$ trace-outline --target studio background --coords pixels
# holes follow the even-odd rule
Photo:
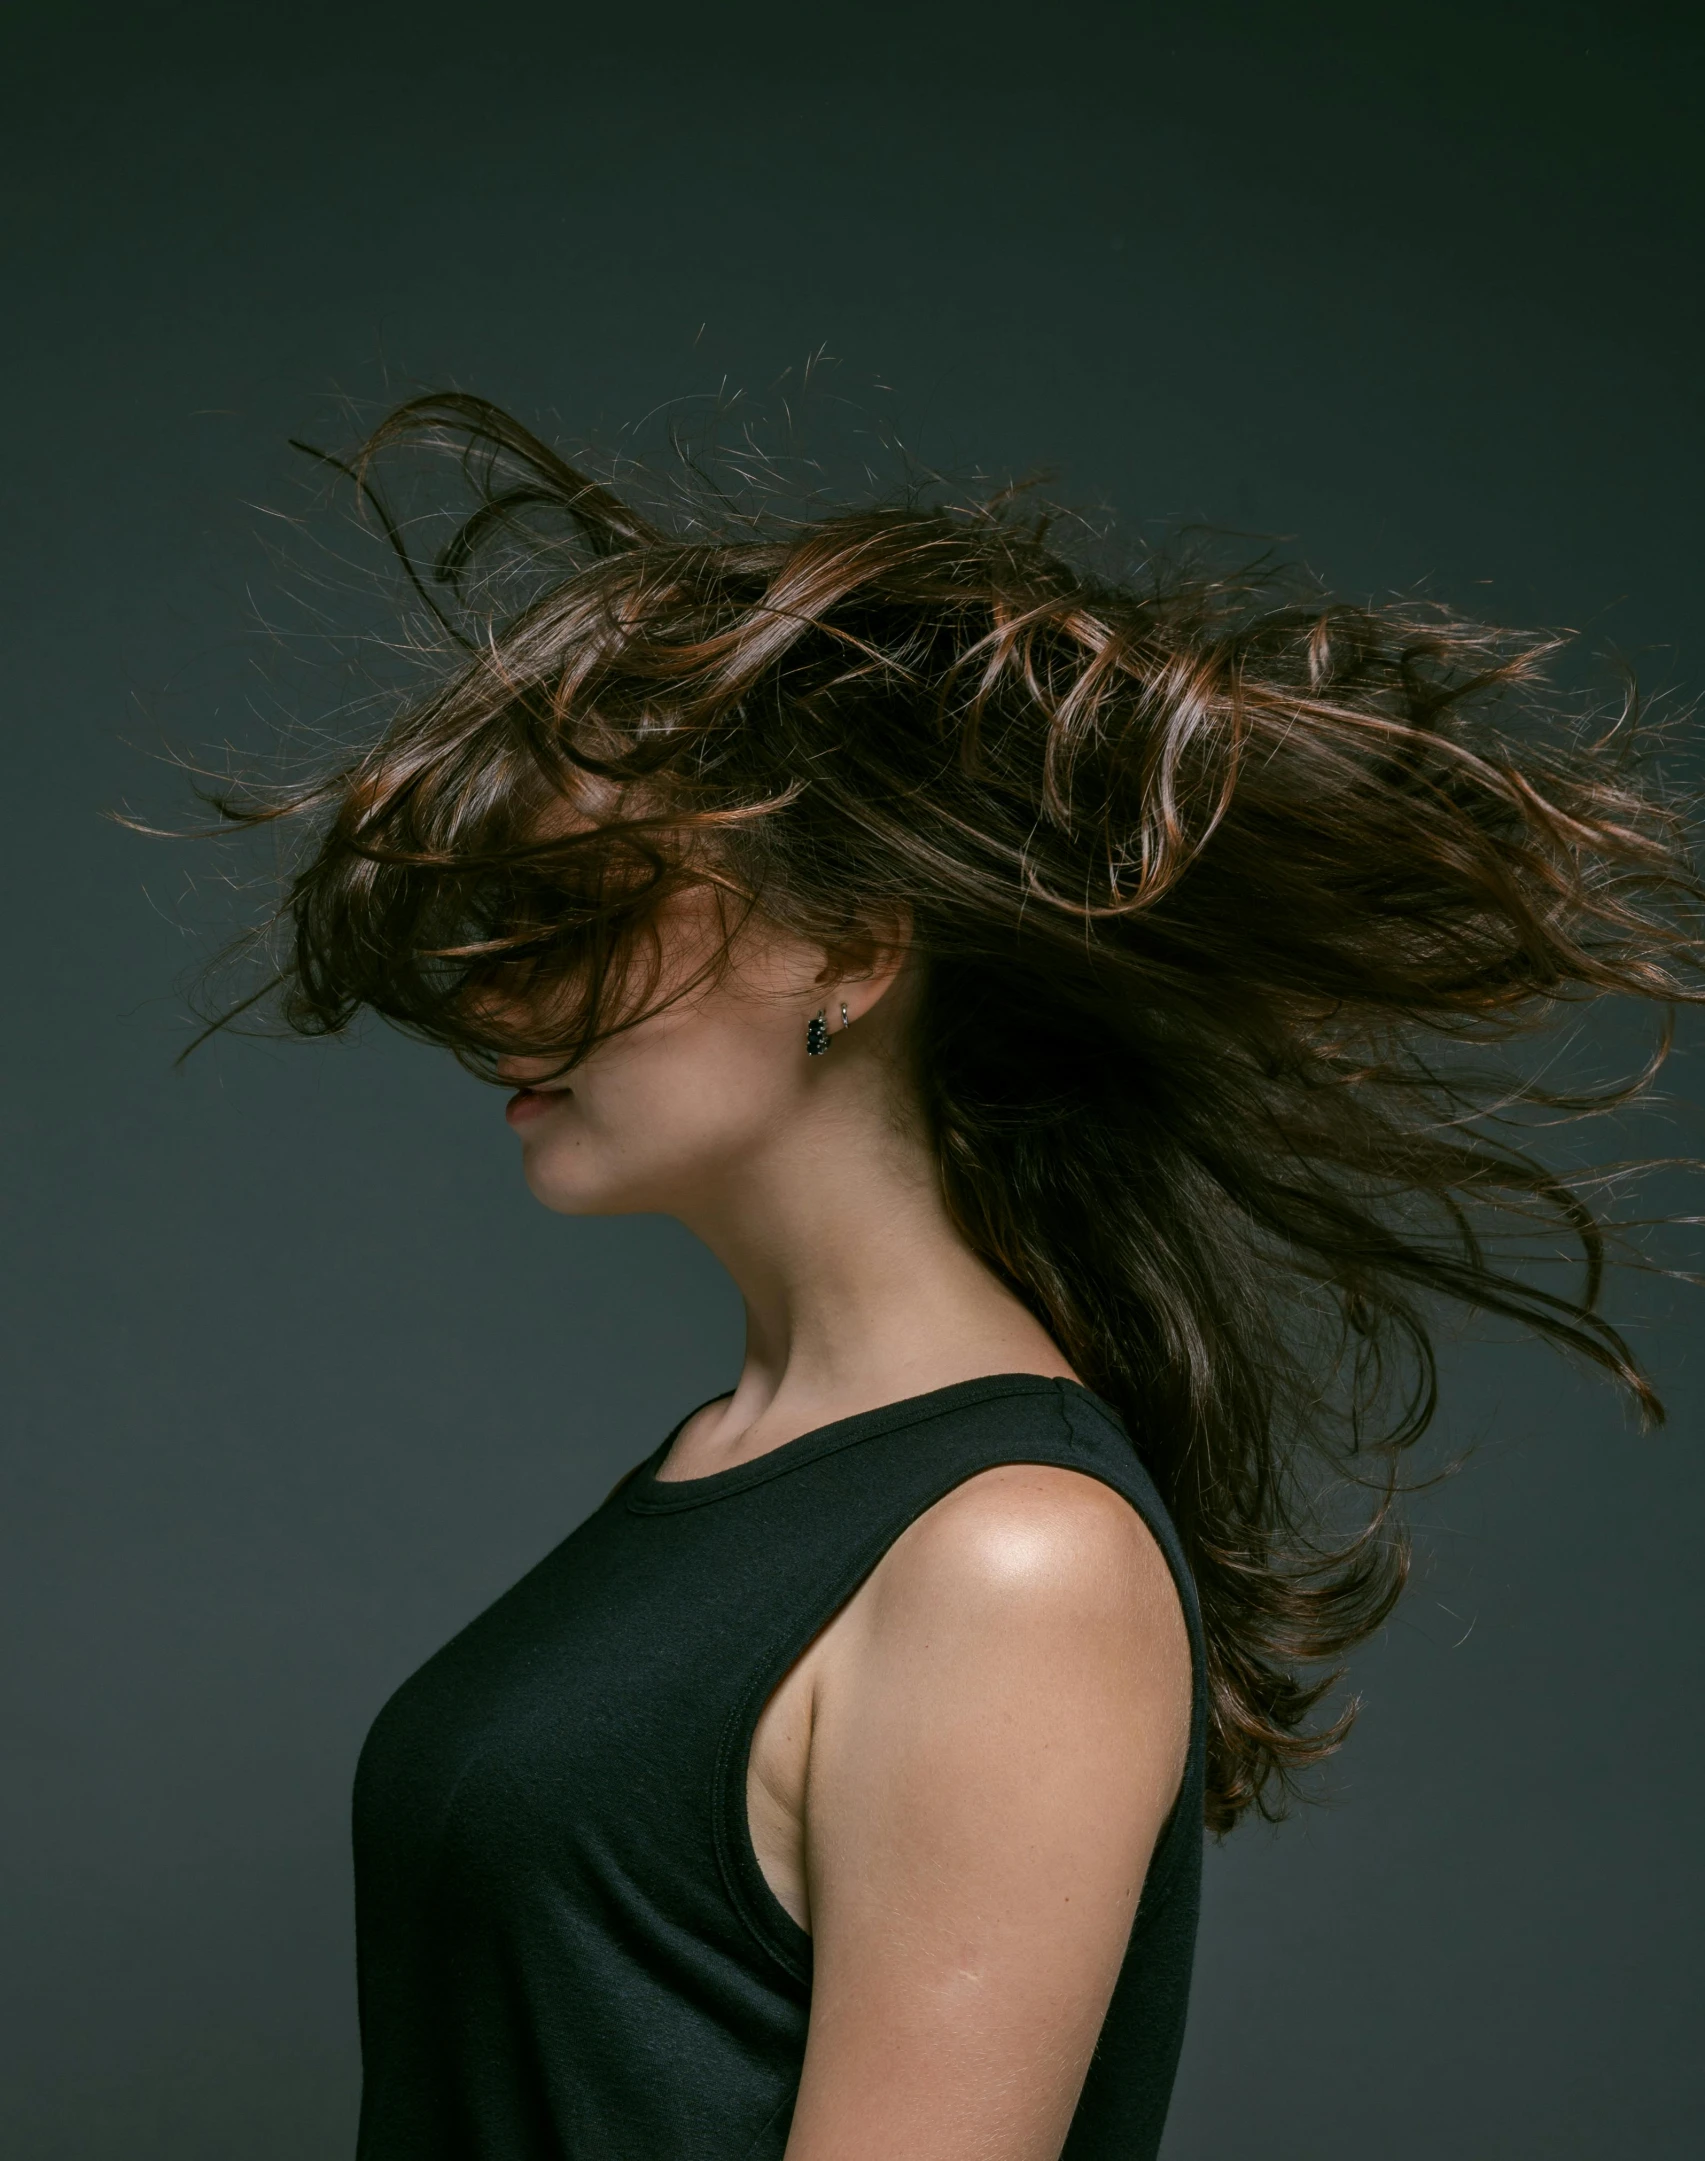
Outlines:
[[[350,2151],[357,2084],[346,1808],[359,1740],[390,1688],[574,1524],[683,1411],[733,1377],[738,1303],[708,1256],[665,1221],[564,1222],[528,1201],[494,1092],[383,1032],[325,1047],[219,1041],[173,1072],[188,1030],[179,980],[249,903],[211,857],[104,823],[107,806],[184,812],[160,746],[263,745],[277,700],[272,512],[309,509],[288,435],[327,432],[330,401],[455,381],[576,439],[733,386],[762,394],[819,349],[922,459],[1007,477],[1048,467],[1067,501],[1262,531],[1352,595],[1419,588],[1519,624],[1570,624],[1685,692],[1700,681],[1700,38],[1681,13],[1634,6],[1114,7],[1073,0],[798,9],[91,5],[4,7],[5,624],[6,1644],[4,2150],[22,2161],[297,2161]],[[1456,1345],[1446,1445],[1475,1447],[1467,1469],[1417,1503],[1425,1565],[1408,1605],[1356,1668],[1368,1708],[1323,1809],[1211,1851],[1198,1973],[1167,2161],[1260,2148],[1274,2161],[1507,2161],[1691,2152],[1699,2118],[1699,1307],[1637,1283],[1616,1296],[1672,1405],[1668,1431],[1639,1436],[1605,1389],[1515,1344]],[[1699,1065],[1684,1053],[1671,1107],[1607,1147],[1698,1145]]]

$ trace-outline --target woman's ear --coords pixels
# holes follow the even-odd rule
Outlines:
[[[849,1023],[869,1013],[884,997],[905,968],[912,951],[912,918],[910,909],[897,909],[882,917],[869,920],[825,950],[825,963],[815,980],[847,1006]]]

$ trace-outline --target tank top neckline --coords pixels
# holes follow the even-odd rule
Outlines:
[[[1080,1381],[1031,1373],[1015,1372],[980,1376],[859,1412],[810,1430],[747,1461],[704,1476],[683,1480],[661,1480],[656,1475],[680,1431],[713,1397],[684,1414],[649,1458],[645,1459],[627,1484],[624,1497],[627,1509],[640,1514],[665,1513],[702,1506],[745,1491],[868,1438],[950,1414],[984,1400],[1050,1393],[1081,1398],[1118,1423],[1116,1411]]]

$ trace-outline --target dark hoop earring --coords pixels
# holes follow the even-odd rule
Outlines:
[[[808,1024],[806,1043],[808,1055],[819,1056],[829,1051],[831,1041],[824,1010],[820,1009]]]
[[[840,1003],[841,1027],[843,1031],[850,1027],[850,1022],[847,1003]]]

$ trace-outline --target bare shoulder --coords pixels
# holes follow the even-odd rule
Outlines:
[[[1122,1495],[1091,1474],[1053,1465],[1016,1463],[994,1467],[967,1480],[920,1516],[891,1550],[887,1569],[891,1582],[915,1591],[1100,1601],[1147,1590],[1176,1608],[1177,1591],[1159,1544],[1137,1511]]]
[[[870,1586],[867,1625],[875,1636],[952,1637],[962,1631],[1060,1639],[1081,1652],[1093,1642],[1137,1660],[1152,1673],[1159,1669],[1189,1695],[1189,1646],[1177,1587],[1159,1544],[1133,1505],[1099,1479],[1069,1468],[1022,1463],[998,1466],[966,1480],[917,1519],[891,1549]]]
[[[961,1873],[1005,1854],[1022,1876],[1014,1840],[1024,1825],[1023,1853],[1095,1851],[1132,1897],[1185,1768],[1190,1730],[1191,1654],[1180,1597],[1162,1550],[1131,1504],[1093,1475],[1059,1467],[1011,1464],[977,1474],[927,1510],[901,1535],[824,1640],[814,1667],[807,1827],[819,1888],[813,1899],[819,1923],[832,1911],[836,1863],[855,1851],[866,1870],[875,1826],[890,1822],[894,1852],[954,1850]],[[1104,1805],[1110,1793],[1127,1797],[1123,1810]]]

